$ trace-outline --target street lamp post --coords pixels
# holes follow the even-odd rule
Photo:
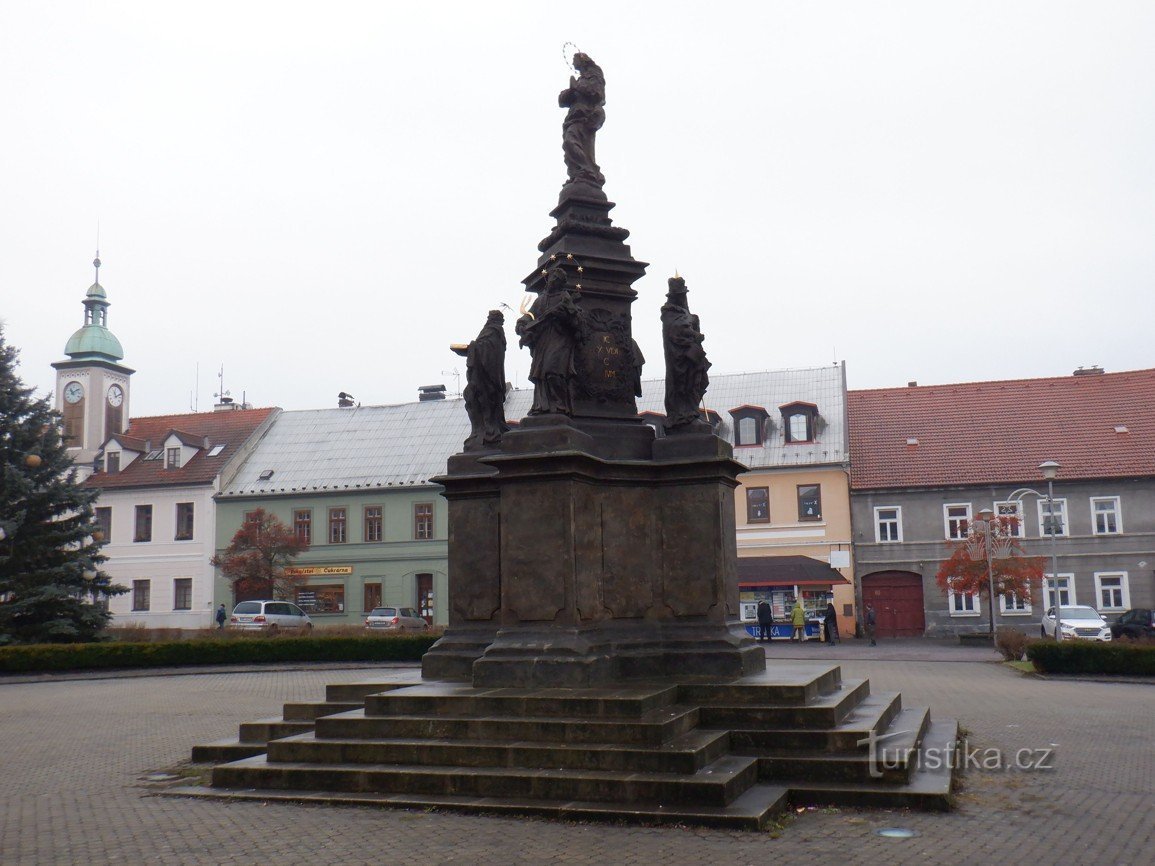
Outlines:
[[[1060,467],[1059,463],[1055,461],[1046,461],[1038,467],[1047,481],[1048,488],[1047,497],[1049,521],[1048,525],[1050,540],[1050,551],[1052,563],[1052,581],[1054,588],[1055,630],[1054,635],[1055,641],[1061,641],[1061,595],[1058,581],[1057,558],[1055,542],[1056,526],[1056,520],[1054,512],[1053,481],[1057,474]]]
[[[978,512],[979,519],[985,523],[984,545],[986,558],[989,596],[989,617],[991,637],[993,645],[997,650],[998,646],[995,628],[994,608],[995,602],[995,593],[993,575],[992,548],[992,535],[994,528],[995,513],[992,509],[984,508]]]

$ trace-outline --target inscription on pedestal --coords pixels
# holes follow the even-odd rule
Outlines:
[[[596,307],[584,316],[583,338],[579,347],[577,392],[581,396],[603,402],[631,401],[640,375],[641,361],[630,334],[629,317]]]

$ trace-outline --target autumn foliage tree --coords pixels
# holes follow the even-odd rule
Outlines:
[[[277,517],[259,508],[246,515],[246,520],[234,535],[228,547],[210,561],[230,582],[236,599],[255,598],[287,599],[302,579],[286,574],[286,567],[309,546]]]
[[[949,592],[990,596],[987,552],[989,544],[991,573],[996,595],[1008,598],[1012,595],[1030,604],[1034,593],[1041,584],[1044,573],[1045,558],[1026,556],[1018,532],[1018,521],[1013,517],[999,517],[988,524],[984,521],[975,521],[969,526],[967,538],[954,544],[951,556],[942,563],[936,575],[936,582],[945,594]]]

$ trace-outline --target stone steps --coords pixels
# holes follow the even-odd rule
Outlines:
[[[840,725],[869,694],[869,682],[863,679],[845,681],[835,689],[798,704],[770,703],[762,704],[753,699],[758,690],[749,695],[736,694],[734,689],[728,689],[712,700],[699,700],[702,726],[712,728],[740,728],[763,727],[786,728],[832,728]],[[684,701],[691,702],[692,698],[679,695]]]
[[[727,755],[692,774],[594,770],[380,764],[318,764],[291,762],[270,763],[264,754],[214,767],[212,774],[213,787],[344,791],[428,795],[574,800],[615,803],[698,804],[724,808],[758,781],[758,758]]]
[[[678,701],[678,687],[668,685],[646,688],[588,689],[579,690],[556,688],[527,690],[510,688],[490,689],[475,689],[467,684],[450,684],[438,683],[421,685],[369,696],[365,700],[366,715],[418,715],[536,717],[571,717],[582,716],[618,719],[640,718],[651,712],[670,707]]]
[[[836,752],[867,748],[859,742],[872,733],[885,731],[902,707],[900,693],[885,693],[868,696],[850,712],[840,724],[827,728],[789,727],[767,727],[761,724],[750,728],[741,728],[737,724],[729,726],[732,748],[737,754],[767,754],[778,749]]]
[[[513,767],[537,769],[570,769],[625,772],[630,771],[693,774],[728,753],[728,735],[723,731],[693,730],[655,748],[610,744],[584,743],[575,745],[526,741],[462,741],[450,739],[425,739],[347,740],[321,739],[310,733],[268,743],[268,762],[397,764],[442,766]]]

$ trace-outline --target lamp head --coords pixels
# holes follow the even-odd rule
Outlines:
[[[995,514],[993,510],[989,508],[982,508],[977,514],[979,519],[985,522],[990,522],[994,518]]]
[[[1053,480],[1057,475],[1060,465],[1058,462],[1049,460],[1042,463],[1038,468],[1042,473],[1044,478],[1048,480]]]

